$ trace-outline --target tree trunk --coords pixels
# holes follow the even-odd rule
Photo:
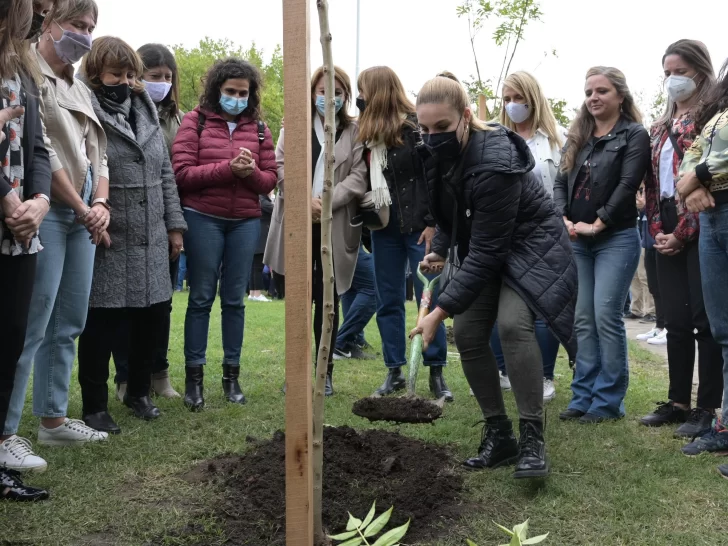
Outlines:
[[[313,464],[314,486],[314,539],[317,544],[325,544],[326,538],[323,528],[322,511],[323,452],[324,394],[329,357],[332,350],[332,335],[335,312],[334,305],[334,294],[335,284],[333,264],[332,232],[332,205],[334,185],[335,91],[335,76],[332,52],[332,38],[329,28],[327,0],[317,0],[323,58],[326,105],[324,123],[324,177],[321,220],[321,256],[323,268],[323,323],[316,368],[316,378],[313,403]]]

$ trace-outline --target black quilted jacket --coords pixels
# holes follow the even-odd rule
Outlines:
[[[493,130],[473,133],[462,158],[463,165],[455,170],[461,174],[451,181],[441,175],[439,167],[433,159],[426,160],[430,206],[438,227],[432,250],[443,257],[448,253],[453,225],[454,199],[458,202],[458,225],[457,240],[460,268],[439,298],[439,306],[450,315],[462,314],[488,284],[502,280],[518,292],[537,317],[543,320],[566,348],[572,361],[575,357],[574,315],[577,292],[577,269],[567,232],[541,182],[531,172],[535,163],[526,143],[520,136],[499,125],[492,125]]]

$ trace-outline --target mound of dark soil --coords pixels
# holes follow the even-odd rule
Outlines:
[[[430,423],[442,416],[442,409],[431,401],[418,398],[399,397],[391,398],[369,398],[360,399],[353,405],[352,412],[356,415],[372,421],[387,421],[397,423]]]
[[[360,433],[348,427],[325,429],[323,508],[324,525],[332,533],[342,532],[348,519],[347,511],[363,519],[376,499],[378,514],[394,505],[394,512],[388,529],[412,520],[406,544],[426,544],[446,534],[467,509],[459,500],[463,487],[462,477],[453,469],[454,463],[448,451],[444,448],[390,432],[375,430]],[[225,489],[221,505],[212,507],[210,513],[221,520],[228,540],[225,544],[233,546],[281,546],[285,544],[285,435],[279,431],[271,441],[256,444],[252,451],[242,456],[226,456],[203,463],[184,476],[191,482],[210,481]],[[194,540],[185,544],[208,545]],[[188,539],[195,535],[194,530],[190,529]]]

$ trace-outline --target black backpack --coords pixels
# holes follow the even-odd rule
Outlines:
[[[206,115],[200,111],[198,112],[198,116],[197,133],[199,139],[205,127],[206,121]],[[265,139],[265,130],[266,126],[264,122],[258,120],[257,123],[259,145],[263,143]]]

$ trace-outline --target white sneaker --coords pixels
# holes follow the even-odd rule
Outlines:
[[[267,302],[271,302],[271,300],[262,295],[258,296],[249,297],[248,300],[250,301]]]
[[[662,329],[658,334],[651,338],[647,340],[647,343],[653,345],[667,345],[667,329]]]
[[[9,469],[22,472],[29,471],[40,473],[44,472],[47,468],[47,462],[32,451],[31,444],[29,440],[14,435],[9,438],[0,444],[0,467],[6,466]]]
[[[551,380],[544,378],[543,383],[543,399],[545,403],[554,399],[556,395],[555,385],[553,380]]]
[[[509,391],[511,390],[511,384],[509,378],[505,375],[501,373],[500,376],[500,386],[502,390]]]
[[[636,339],[642,341],[648,341],[648,340],[658,336],[662,330],[658,328],[655,327],[648,332],[636,336]]]
[[[57,446],[62,446],[75,445],[92,442],[104,441],[108,439],[108,433],[97,431],[87,426],[83,421],[79,420],[66,419],[62,425],[53,429],[48,429],[40,425],[38,435],[38,443],[42,445]]]

